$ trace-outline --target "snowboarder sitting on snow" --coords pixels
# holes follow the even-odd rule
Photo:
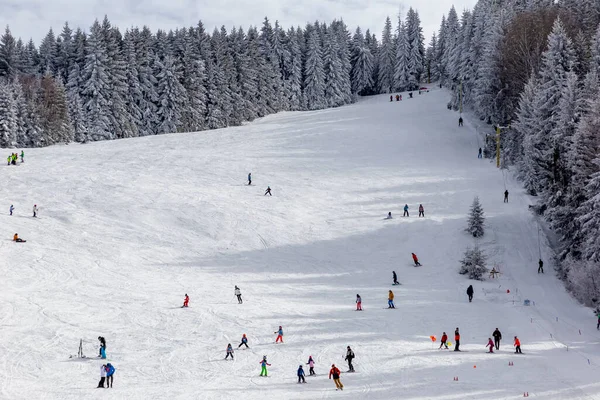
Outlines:
[[[416,254],[415,253],[411,253],[412,255],[413,260],[415,264],[415,266],[421,266],[421,265]]]
[[[302,365],[299,365],[299,367],[297,373],[298,379],[298,383],[306,383],[305,378],[305,373]]]
[[[468,296],[469,300],[469,302],[472,302],[474,291],[474,290],[472,286],[473,285],[469,285],[469,286],[466,292]]]
[[[487,347],[489,347],[489,353],[494,353],[493,348],[494,350],[494,344],[491,338],[488,338],[488,342],[486,346]]]
[[[544,273],[543,267],[543,263],[542,259],[539,259],[538,265],[539,263],[538,272],[539,273]]]
[[[313,359],[310,355],[307,364],[308,366],[309,364],[309,375],[316,375],[314,371],[314,364],[315,364]]]
[[[189,297],[186,292],[184,299],[183,305],[182,308],[184,307],[188,307],[189,303]]]
[[[114,377],[115,370],[114,366],[110,363],[106,363],[106,388],[112,388]]]
[[[251,173],[249,173],[248,176],[248,185],[251,185],[252,181],[251,177]]]
[[[515,353],[522,354],[520,345],[521,347],[520,341],[517,337],[516,335],[514,338]]]
[[[341,389],[339,390],[343,390],[343,385],[340,380],[340,376],[341,372],[340,371],[335,365],[333,363],[329,373],[329,379],[331,379],[333,375],[333,379],[336,385],[336,390]]]
[[[499,350],[500,344],[502,337],[501,333],[497,327],[493,333],[494,341],[494,342],[496,350]]]
[[[446,332],[443,332],[443,334],[441,338],[441,343],[439,347],[440,350],[443,347],[441,346],[445,346],[445,349],[448,349],[447,340],[448,337],[447,336]]]
[[[393,284],[395,285],[399,285],[399,283],[397,279],[397,275],[395,271],[393,271]]]
[[[237,297],[239,305],[243,303],[241,295],[241,291],[236,285],[235,287],[234,293]]]
[[[272,196],[271,191],[271,189],[269,185],[264,195],[266,196],[268,193],[271,197]]]
[[[463,125],[463,120],[462,116],[460,117],[459,118],[459,127],[462,127]]]
[[[13,239],[13,241],[18,242],[25,242],[27,241],[20,239],[22,238],[19,238],[17,233],[15,233]]]
[[[508,203],[508,197],[509,193],[508,190],[505,190],[504,195],[504,202],[507,203]]]
[[[362,302],[361,298],[359,294],[357,294],[356,297],[356,310],[358,311],[362,311]]]
[[[389,290],[388,299],[388,308],[395,308],[394,302],[393,301],[394,299],[394,295],[392,291],[393,290]]]
[[[392,219],[392,215],[391,212],[388,212],[388,214],[386,218],[387,219]]]
[[[279,326],[279,329],[275,332],[273,332],[278,334],[275,344],[276,342],[277,344],[280,340],[282,344],[283,342],[283,333],[282,326]]]
[[[239,348],[243,345],[247,346],[245,347],[248,348],[249,348],[248,343],[247,345],[248,340],[245,333],[244,335],[243,333],[243,336],[241,340],[241,342],[238,347]]]
[[[405,204],[404,208],[404,212],[403,216],[408,217],[409,215],[409,208],[407,204]]]
[[[419,206],[419,217],[424,217],[424,208],[421,203]]]
[[[349,371],[347,372],[355,372],[352,364],[352,360],[355,358],[355,354],[354,353],[351,349],[350,346],[347,346],[347,351],[345,359],[348,363]]]
[[[226,352],[226,356],[225,359],[227,360],[230,355],[232,360],[234,359],[233,349],[231,344],[229,343],[227,346]]]
[[[260,376],[264,376],[267,377],[267,366],[271,366],[272,365],[268,363],[267,360],[266,356],[263,356],[263,359],[258,363],[261,364],[261,372]]]

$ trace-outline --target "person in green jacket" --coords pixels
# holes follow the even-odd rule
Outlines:
[[[12,155],[8,157],[7,156],[7,161],[8,161],[7,165],[10,165],[12,157]]]
[[[24,160],[24,152],[23,149],[20,156],[21,157],[21,161],[23,164]]]

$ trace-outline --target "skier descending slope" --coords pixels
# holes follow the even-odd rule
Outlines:
[[[246,347],[246,348],[250,348],[249,347],[247,343],[248,343],[248,338],[247,340],[246,334],[243,334],[241,341],[238,347],[239,348],[243,345],[247,346]]]
[[[252,184],[252,180],[251,173],[248,173],[248,185],[251,185]]]
[[[514,345],[516,350],[515,351],[516,354],[522,354],[521,349],[521,344],[519,339],[518,339],[516,335],[514,338]]]
[[[404,212],[403,216],[408,217],[409,217],[409,208],[407,204],[405,204],[404,209],[403,207]]]
[[[356,297],[356,311],[362,311],[362,300],[359,294],[357,294]]]
[[[271,190],[270,186],[268,186],[264,195],[266,196],[268,193],[271,197],[272,196],[271,191]]]
[[[189,303],[189,297],[187,293],[186,293],[184,298],[184,302],[183,303],[182,308],[187,307],[188,307]]]
[[[267,362],[267,359],[266,354],[261,361],[258,363],[261,364],[261,372],[260,376],[264,376],[267,377],[267,366],[271,366],[272,365]]]
[[[472,302],[473,297],[474,293],[474,289],[473,288],[470,284],[466,292],[468,296],[469,302]]]
[[[230,355],[232,360],[234,359],[233,349],[231,344],[230,343],[227,345],[226,354],[225,360],[227,360]]]
[[[343,390],[343,385],[340,380],[341,371],[334,365],[333,363],[329,373],[329,379],[332,379],[332,376],[336,386],[336,390]]]
[[[309,375],[312,376],[317,374],[314,371],[314,364],[315,364],[313,359],[310,355],[307,364],[308,366],[309,364]]]
[[[243,303],[241,295],[241,289],[240,291],[239,287],[235,286],[234,293],[238,300],[238,304],[242,304]]]
[[[421,266],[421,265],[416,254],[415,253],[411,253],[413,260],[415,264],[415,266]]]
[[[276,343],[280,342],[283,343],[283,333],[282,326],[279,326],[279,328],[275,333],[279,336],[277,336],[275,344]]]

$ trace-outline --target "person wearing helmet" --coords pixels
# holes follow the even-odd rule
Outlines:
[[[33,212],[33,217],[37,217],[38,209],[37,205],[35,204],[34,203]]]
[[[272,365],[267,362],[266,354],[261,361],[258,363],[261,364],[261,372],[260,376],[264,376],[267,377],[267,366],[271,366]]]
[[[234,359],[233,349],[231,344],[230,343],[227,345],[226,354],[225,360],[227,360],[230,355],[232,360]]]
[[[187,293],[186,292],[184,299],[184,300],[182,308],[184,307],[188,307],[189,303],[189,297]]]
[[[314,371],[314,364],[315,364],[313,359],[310,355],[307,364],[308,366],[309,364],[309,376],[316,375]]]
[[[305,377],[305,373],[302,365],[299,365],[299,367],[297,371],[298,381],[298,383],[306,383]]]
[[[347,346],[347,351],[345,359],[348,363],[349,370],[347,371],[350,372],[355,372],[354,369],[352,362],[352,361],[355,357],[355,355],[350,346]]]
[[[278,334],[275,344],[276,343],[280,342],[283,343],[283,333],[282,326],[279,326],[279,329],[275,332],[273,332]]]
[[[241,342],[238,347],[239,348],[243,345],[247,346],[245,347],[248,348],[249,348],[248,343],[247,345],[248,340],[245,333],[244,335],[243,333],[243,336],[241,340]]]
[[[332,364],[329,374],[329,379],[333,379],[336,386],[336,390],[343,390],[343,385],[340,380],[340,376],[341,372],[340,371],[335,365],[336,364]]]

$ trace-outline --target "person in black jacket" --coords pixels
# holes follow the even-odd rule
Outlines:
[[[543,267],[543,263],[542,259],[539,259],[538,265],[539,263],[538,272],[539,273],[544,273]]]
[[[469,299],[469,302],[472,302],[474,291],[472,285],[470,285],[467,290],[467,294]]]
[[[99,357],[103,356],[102,355],[102,350],[106,351],[106,342],[104,337],[100,336],[99,335],[98,339],[100,343],[99,353]]]
[[[354,372],[354,366],[353,368],[352,361],[354,357],[355,359],[355,355],[351,349],[350,346],[347,346],[347,351],[345,359],[348,362],[349,372]]]
[[[493,333],[494,341],[496,350],[499,350],[500,342],[502,338],[501,332],[500,332],[498,328],[497,327]]]
[[[395,271],[393,271],[393,284],[395,285],[399,285],[399,283],[397,279],[397,275]]]

